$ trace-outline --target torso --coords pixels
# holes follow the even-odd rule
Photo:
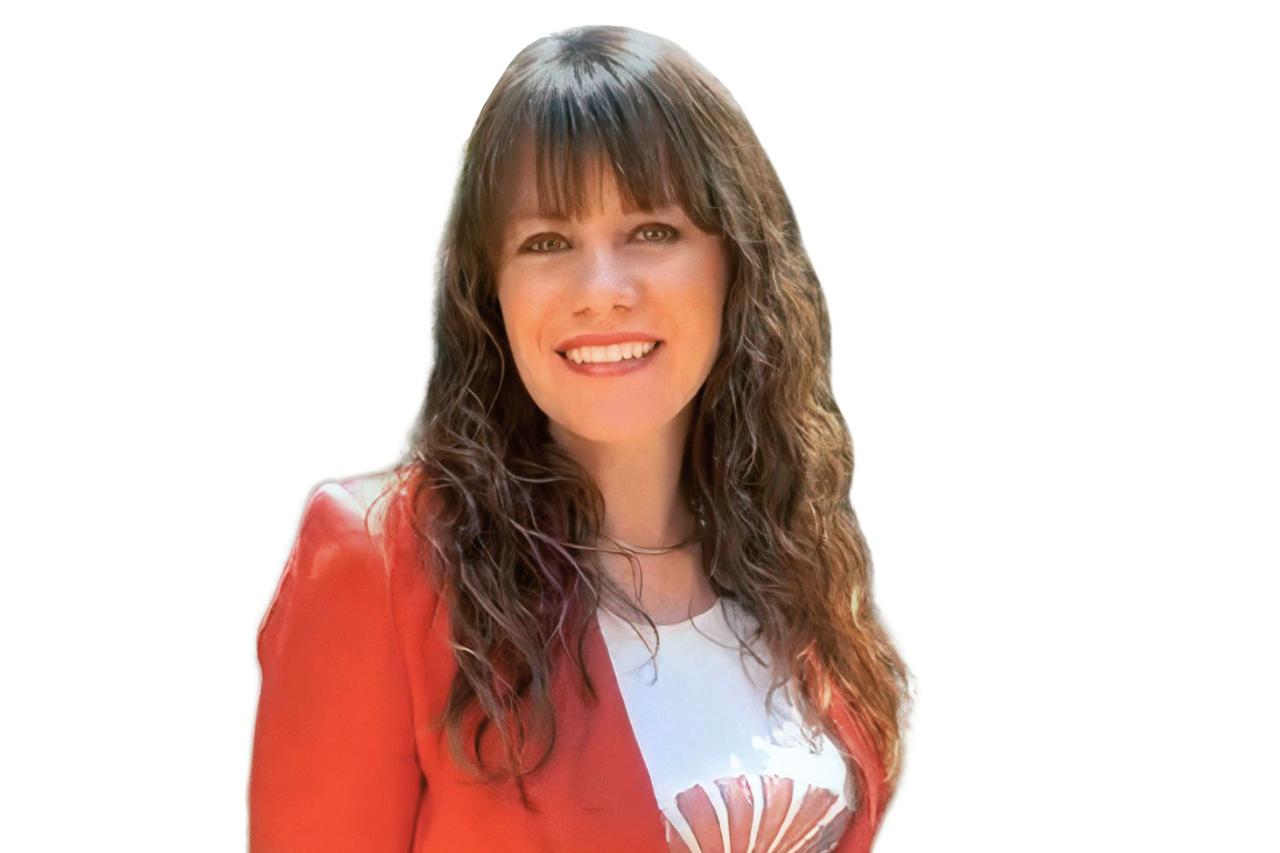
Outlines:
[[[663,815],[668,849],[674,853],[694,851],[768,849],[829,853],[837,846],[856,808],[858,792],[837,746],[825,732],[811,748],[801,729],[800,700],[794,681],[773,696],[773,709],[765,707],[771,657],[762,642],[754,647],[765,663],[739,653],[739,642],[759,624],[731,598],[725,598],[692,619],[658,628],[656,637],[643,625],[638,632],[620,618],[601,610],[598,619],[631,727],[647,767],[653,792]]]

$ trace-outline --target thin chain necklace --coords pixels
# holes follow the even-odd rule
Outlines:
[[[602,537],[627,550],[638,554],[655,555],[662,554],[677,550],[690,544],[701,540],[702,529],[705,528],[705,520],[699,511],[697,515],[698,525],[695,533],[681,542],[671,546],[639,546],[630,544],[603,533],[598,534]]]
[[[701,539],[700,534],[696,534],[675,545],[662,547],[639,546],[629,544],[601,532],[600,536],[629,551],[639,554],[654,555],[666,553],[677,550]]]

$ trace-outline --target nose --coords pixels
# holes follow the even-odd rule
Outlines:
[[[609,245],[595,245],[583,249],[579,254],[579,263],[568,273],[575,278],[572,287],[576,311],[588,309],[604,313],[619,305],[631,306],[638,297],[641,282],[640,271],[625,255],[624,251]]]

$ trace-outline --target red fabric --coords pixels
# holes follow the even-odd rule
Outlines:
[[[258,631],[257,648],[262,677],[248,790],[250,853],[359,853],[453,851],[667,853],[662,819],[600,630],[593,622],[586,638],[585,659],[600,702],[590,707],[579,692],[577,667],[556,666],[553,683],[558,739],[551,760],[526,784],[540,815],[525,810],[514,787],[476,784],[452,763],[444,737],[427,725],[444,706],[455,665],[448,639],[448,614],[419,565],[407,511],[408,482],[369,509],[389,472],[319,485],[308,500],[292,551]],[[835,708],[831,718],[843,743],[869,771],[870,783],[836,853],[869,852],[883,811],[885,793],[878,760],[847,707]]]

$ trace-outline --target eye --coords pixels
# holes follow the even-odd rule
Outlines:
[[[557,241],[563,242],[563,239],[554,235],[544,234],[537,236],[525,244],[525,250],[535,254],[551,254],[551,250],[533,248],[545,242],[555,243]]]
[[[665,234],[670,235],[664,239],[653,240],[646,237],[642,242],[661,244],[673,242],[678,238],[678,231],[673,227],[658,223],[652,223],[644,225],[637,229],[637,233],[648,235],[652,233]]]

